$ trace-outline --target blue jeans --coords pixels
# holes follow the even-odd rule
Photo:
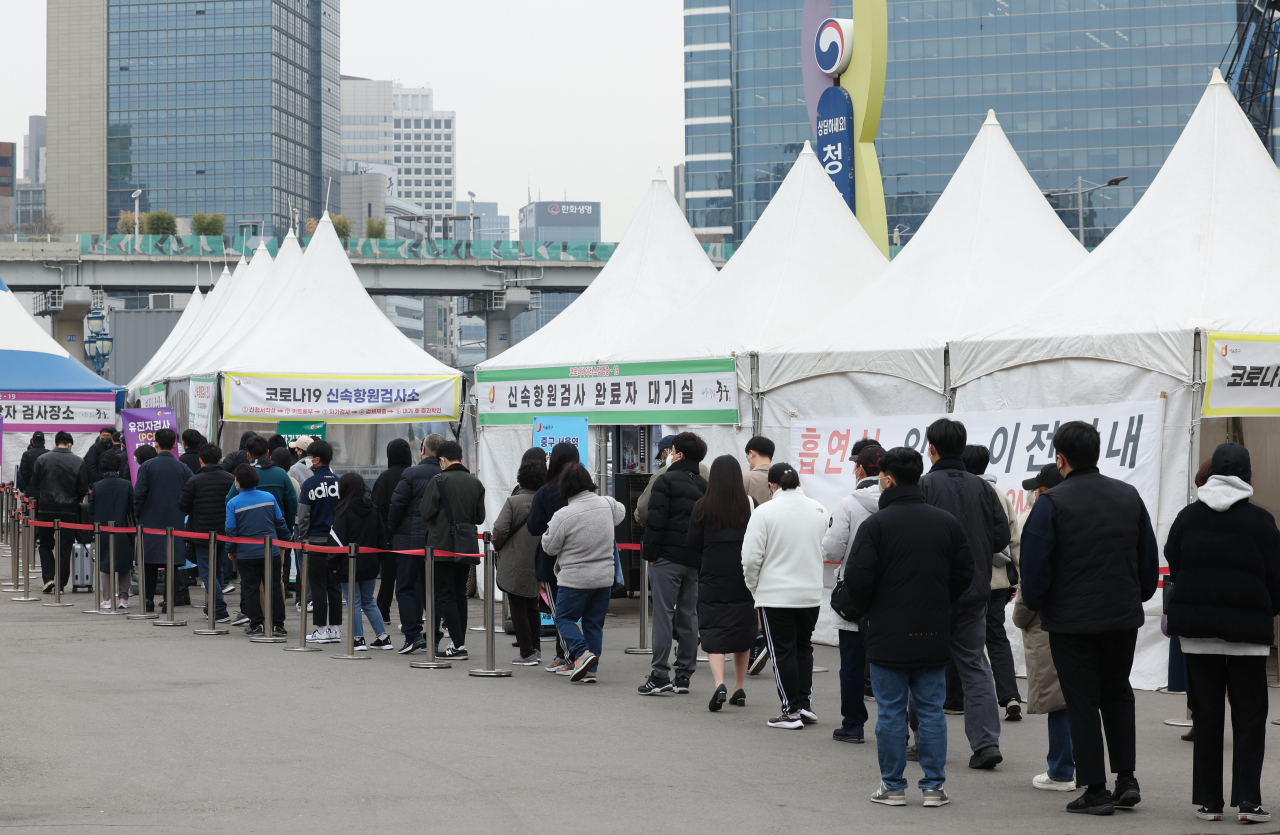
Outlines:
[[[841,665],[839,674],[841,701],[842,725],[845,730],[862,730],[868,718],[864,697],[865,684],[864,680],[865,652],[859,631],[838,630]]]
[[[220,542],[217,545],[215,577],[211,587],[209,576],[209,548],[207,543],[195,546],[196,563],[201,579],[205,586],[207,592],[213,587],[215,594],[215,607],[216,616],[220,617],[227,614],[227,609],[222,590],[226,582],[226,577],[230,572],[230,563],[225,554],[225,544]]]
[[[611,589],[607,587],[595,589],[576,589],[560,585],[557,596],[555,610],[555,623],[571,657],[575,659],[588,650],[599,658],[602,649],[603,627],[610,601]],[[581,619],[582,629],[577,625]]]
[[[1047,761],[1049,778],[1058,782],[1065,782],[1073,780],[1075,776],[1075,766],[1072,741],[1067,710],[1065,708],[1047,713],[1048,725],[1049,751]]]
[[[355,582],[356,596],[354,601],[353,616],[353,637],[359,638],[363,636],[363,622],[360,616],[361,611],[367,617],[376,637],[386,634],[385,624],[376,603],[375,588],[377,582],[376,578],[369,580]],[[347,599],[348,584],[343,582],[341,586],[344,605]]]
[[[945,762],[947,750],[947,730],[943,709],[945,697],[945,666],[933,668],[890,668],[871,663],[870,670],[878,711],[876,726],[877,750],[882,782],[891,789],[906,789],[907,782],[903,775],[906,761],[908,692],[913,696],[920,723],[917,736],[919,763],[925,775],[918,784],[921,790],[942,788],[945,781]]]

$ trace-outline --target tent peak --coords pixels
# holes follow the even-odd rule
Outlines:
[[[989,109],[987,116],[982,126],[993,125],[1000,126],[1000,124],[995,114],[994,109]]]
[[[802,154],[808,154],[812,155],[813,151],[809,140],[805,140],[801,153]]]
[[[1221,84],[1225,85],[1225,81],[1219,68],[1215,66],[1212,70],[1212,74],[1210,84]]]
[[[331,222],[330,216],[327,208],[323,213],[320,222]]]
[[[665,177],[663,170],[660,165],[656,170],[652,181],[659,181],[666,182]]]

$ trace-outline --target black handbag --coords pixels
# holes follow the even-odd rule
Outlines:
[[[440,495],[443,508],[449,523],[452,546],[451,550],[460,554],[480,554],[477,525],[467,522],[456,522],[448,499],[443,480],[441,475],[436,475],[434,479]],[[456,557],[455,560],[472,559],[465,557]]]
[[[851,593],[844,580],[844,572],[850,554],[847,553],[838,570],[839,574],[830,596],[830,603],[834,612],[842,618],[853,623],[857,623],[864,617],[865,613],[858,610],[853,602]],[[850,543],[850,552],[853,547]]]

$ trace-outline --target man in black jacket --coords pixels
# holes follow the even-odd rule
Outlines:
[[[1127,483],[1101,475],[1097,467],[1101,437],[1090,423],[1075,420],[1061,425],[1053,437],[1057,467],[1066,480],[1038,497],[1022,529],[1020,559],[1023,600],[1027,608],[1040,614],[1067,707],[1076,764],[1077,784],[1089,787],[1085,794],[1068,804],[1067,812],[1112,815],[1115,806],[1130,808],[1142,800],[1135,771],[1136,739],[1134,699],[1129,681],[1138,630],[1144,622],[1143,603],[1154,595],[1158,582],[1158,551],[1148,512],[1137,490]],[[1117,774],[1114,794],[1107,791],[1103,752],[1103,725],[1112,772]]]
[[[115,430],[113,426],[104,426],[100,430],[98,439],[86,452],[83,460],[87,469],[89,480],[91,485],[104,477],[100,464],[101,455],[114,447],[113,434]]]
[[[654,695],[667,692],[688,693],[690,679],[696,667],[698,636],[697,614],[698,574],[702,555],[684,545],[694,506],[707,490],[707,481],[700,475],[698,465],[706,455],[707,445],[697,434],[685,432],[675,436],[666,471],[654,481],[646,521],[641,557],[651,563],[649,573],[653,609],[651,674],[639,688],[641,695]],[[675,666],[675,682],[671,681],[669,659],[673,634],[679,644]]]
[[[387,445],[387,469],[379,475],[371,492],[370,499],[376,510],[389,537],[387,519],[391,498],[403,472],[411,466],[411,449],[408,441],[402,438],[394,438]],[[376,602],[385,623],[390,621],[390,607],[395,591],[399,555],[388,553],[378,555],[380,578]]]
[[[227,473],[234,473],[235,468],[242,463],[250,463],[252,459],[246,449],[246,444],[251,437],[256,437],[257,433],[251,430],[243,432],[237,450],[226,455],[220,465]],[[286,518],[286,524],[293,525],[293,519]]]
[[[234,476],[220,467],[221,449],[211,444],[204,444],[198,456],[203,467],[183,485],[179,506],[180,511],[187,515],[187,530],[192,532],[224,534],[226,513],[225,497],[234,483]],[[213,577],[210,576],[210,550],[207,540],[194,544],[195,561],[206,588],[206,601],[210,590],[215,588],[216,618],[219,623],[229,623],[230,619],[223,595],[223,589],[231,575],[230,563],[225,554],[225,543],[218,542],[214,551]]]
[[[79,519],[79,504],[88,492],[89,484],[87,471],[81,458],[72,452],[73,439],[70,433],[60,430],[55,437],[55,449],[48,454],[35,458],[31,471],[28,494],[37,497],[36,515],[37,521],[55,521],[77,523]],[[50,528],[36,528],[36,538],[39,546],[44,593],[53,593],[55,580],[54,531]],[[70,577],[72,549],[76,539],[70,530],[60,536],[60,576],[57,582],[64,587]]]
[[[462,448],[456,441],[445,441],[438,446],[438,459],[443,472],[429,480],[418,511],[428,528],[426,546],[456,553],[479,553],[480,548],[474,536],[465,533],[455,538],[452,524],[468,524],[478,529],[485,519],[484,488],[482,482],[462,465]],[[477,556],[437,560],[435,567],[435,592],[436,610],[447,626],[453,644],[440,655],[446,658],[466,659],[467,604],[466,587],[470,569],[481,561]],[[437,632],[434,637],[437,646],[442,635]]]
[[[194,473],[198,473],[203,465],[200,455],[201,448],[206,444],[206,440],[198,430],[189,428],[181,434],[181,440],[183,447],[183,452],[178,459]]]
[[[925,806],[940,806],[950,802],[944,790],[947,732],[943,707],[945,696],[945,668],[952,652],[952,608],[971,584],[975,565],[962,527],[952,514],[926,504],[918,484],[923,466],[921,456],[913,448],[899,447],[886,452],[881,460],[879,510],[864,521],[855,535],[844,576],[855,609],[863,614],[860,633],[868,657],[878,710],[876,733],[882,784],[870,799],[886,805],[904,806],[908,692],[913,696],[920,719],[918,760],[925,776],[919,783]]]
[[[919,481],[923,498],[928,504],[946,511],[956,518],[964,532],[974,566],[970,586],[951,609],[952,657],[963,688],[965,732],[972,751],[969,768],[992,769],[1003,760],[999,747],[1000,719],[992,672],[986,654],[986,611],[990,596],[992,556],[1010,543],[1008,520],[998,497],[989,484],[967,471],[961,457],[967,442],[967,432],[962,422],[941,418],[927,428],[928,452],[933,467]]]
[[[432,479],[441,472],[437,452],[441,444],[445,442],[444,436],[432,432],[422,442],[420,463],[403,471],[388,506],[387,527],[392,539],[392,550],[416,550],[425,547],[427,526],[417,511]],[[396,572],[396,598],[405,642],[399,652],[406,655],[427,646],[423,635],[423,615],[425,607],[425,581],[423,557],[398,554]]]
[[[31,489],[30,481],[32,472],[36,459],[50,451],[45,446],[45,437],[43,431],[35,431],[32,435],[29,446],[21,455],[17,476],[17,485],[28,497],[35,496],[35,491]]]

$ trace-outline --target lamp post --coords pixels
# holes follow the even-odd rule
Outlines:
[[[138,240],[140,233],[140,197],[143,193],[141,189],[137,189],[131,194],[135,204],[134,219],[135,232],[133,245],[135,252],[140,252]]]
[[[1079,175],[1074,186],[1051,192],[1041,192],[1047,198],[1073,192],[1077,198],[1076,202],[1077,216],[1077,234],[1079,242],[1084,246],[1083,223],[1083,195],[1096,191],[1102,188],[1116,186],[1129,178],[1125,176],[1115,177],[1102,184],[1092,184],[1091,188],[1086,189],[1082,186],[1085,181]]]
[[[112,351],[113,339],[107,332],[105,328],[105,315],[102,310],[94,308],[86,317],[86,322],[90,331],[89,336],[85,339],[84,350],[85,357],[91,364],[95,372],[100,376]]]

